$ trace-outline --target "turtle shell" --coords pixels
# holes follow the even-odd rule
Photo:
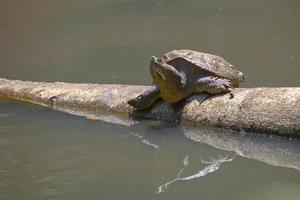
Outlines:
[[[195,51],[191,50],[184,49],[180,50],[174,50],[165,54],[162,58],[162,62],[166,62],[167,63],[176,59],[183,59],[192,64],[193,67],[196,67],[206,71],[218,77],[229,79],[231,80],[242,81],[243,77],[243,74],[239,71],[231,64],[220,56]]]

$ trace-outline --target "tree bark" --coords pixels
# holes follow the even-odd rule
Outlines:
[[[3,79],[0,78],[0,95],[50,107],[86,112],[101,113],[107,113],[129,117],[140,117],[202,126],[210,126],[241,131],[245,131],[267,133],[271,133],[293,137],[300,136],[300,87],[264,88],[237,88],[231,93],[216,95],[201,94],[193,96],[175,105],[167,105],[160,100],[150,109],[142,111],[135,111],[127,103],[128,100],[136,96],[150,86],[117,85],[99,84],[85,84],[56,82],[52,83],[24,81]]]

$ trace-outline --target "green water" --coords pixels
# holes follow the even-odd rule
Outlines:
[[[295,139],[272,137],[247,133],[240,135],[224,132],[175,126],[170,124],[152,121],[139,121],[134,125],[128,126],[100,121],[95,121],[37,106],[0,98],[0,199],[131,199],[271,199],[300,199],[300,141]],[[152,84],[147,67],[151,55],[159,56],[164,52],[174,49],[188,48],[220,55],[235,65],[248,76],[242,87],[271,86],[300,86],[300,46],[299,39],[300,1],[249,1],[223,0],[218,1],[174,0],[100,0],[59,0],[29,1],[1,0],[0,8],[0,77],[25,80],[135,84]],[[179,178],[189,177],[198,173],[199,177],[189,180],[179,180],[170,184],[164,192],[158,193],[158,187],[172,180],[185,168]]]

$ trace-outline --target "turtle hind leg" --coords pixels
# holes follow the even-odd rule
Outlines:
[[[208,77],[206,77],[198,79],[195,89],[195,92],[199,93],[202,92],[206,92],[212,94],[224,93],[232,91],[232,88],[230,80],[216,77],[210,76]]]
[[[141,94],[137,96],[138,97],[132,99],[128,101],[128,104],[132,106],[135,110],[142,110],[147,108],[151,106],[157,99],[161,97],[160,95],[160,91],[158,87],[154,85],[150,87],[152,88],[145,91]]]

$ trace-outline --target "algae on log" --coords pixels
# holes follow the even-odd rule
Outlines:
[[[18,99],[50,107],[54,106],[56,107],[80,111],[91,111],[96,113],[100,113],[104,112],[108,113],[121,114],[128,116],[148,118],[169,121],[174,121],[186,124],[190,124],[210,126],[241,131],[246,131],[278,134],[292,136],[300,136],[300,87],[272,88],[237,88],[232,92],[227,94],[213,95],[203,94],[195,95],[175,105],[168,105],[159,100],[151,109],[140,111],[134,111],[127,103],[128,100],[136,96],[150,86],[117,85],[99,84],[90,84],[68,83],[57,82],[51,83],[0,79],[0,95]]]

